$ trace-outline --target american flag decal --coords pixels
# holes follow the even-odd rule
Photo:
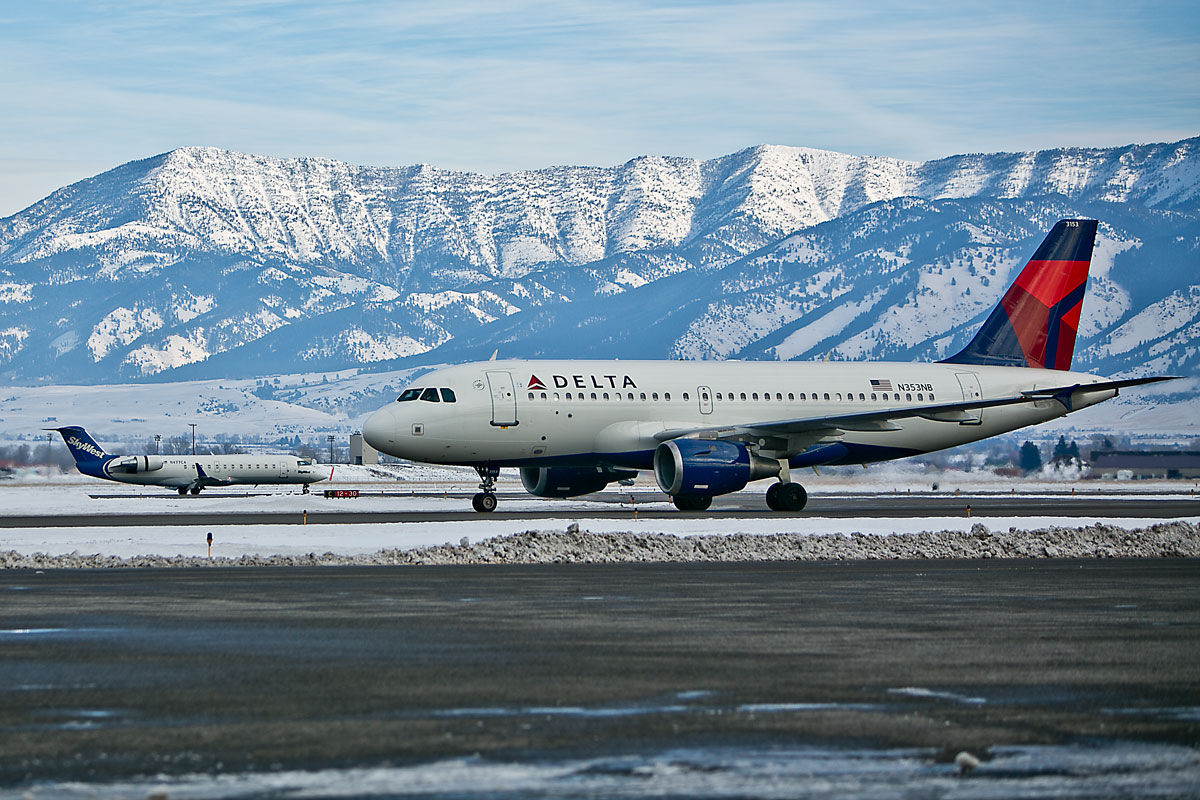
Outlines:
[[[870,384],[873,391],[893,391],[891,380],[881,380],[871,379]]]

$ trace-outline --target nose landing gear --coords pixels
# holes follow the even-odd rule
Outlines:
[[[499,472],[499,467],[490,466],[477,466],[476,470],[482,482],[478,485],[481,491],[472,497],[472,506],[476,512],[489,513],[496,509],[498,502],[495,492],[495,485]]]

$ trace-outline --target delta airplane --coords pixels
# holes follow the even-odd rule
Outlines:
[[[958,354],[937,363],[846,363],[626,361],[490,361],[449,367],[425,374],[392,403],[369,416],[363,427],[364,440],[381,452],[415,461],[474,466],[482,480],[472,506],[485,513],[496,509],[495,482],[501,467],[518,467],[525,490],[540,497],[569,497],[598,491],[611,482],[635,477],[638,470],[653,470],[658,484],[680,510],[704,511],[715,496],[742,490],[750,481],[772,478],[765,502],[774,511],[800,511],[808,495],[792,474],[797,468],[871,463],[922,454],[971,442],[1044,422],[1117,396],[1121,388],[1171,379],[1165,376],[1117,380],[1069,371],[1097,226],[1096,220],[1068,219],[1056,224],[969,344]]]
[[[175,456],[141,455],[120,456],[106,453],[81,426],[47,428],[59,432],[75,460],[78,471],[84,475],[125,483],[162,486],[176,488],[179,495],[198,495],[205,487],[218,486],[273,484],[303,484],[306,492],[309,484],[325,480],[333,475],[318,474],[315,460],[287,455],[179,455]]]

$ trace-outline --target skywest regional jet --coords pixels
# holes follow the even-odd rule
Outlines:
[[[500,467],[518,467],[525,490],[543,498],[583,495],[652,468],[658,484],[680,510],[705,510],[714,496],[739,491],[753,480],[775,478],[765,495],[768,506],[775,511],[800,511],[808,501],[804,488],[792,479],[792,470],[811,466],[861,464],[913,456],[967,443],[1043,422],[1115,397],[1121,388],[1170,379],[1161,377],[1115,380],[1069,371],[1097,226],[1096,220],[1076,219],[1058,221],[973,339],[961,352],[938,363],[842,363],[622,361],[492,361],[455,366],[430,372],[364,423],[363,438],[381,452],[417,461],[475,466],[482,480],[472,506],[482,513],[496,508],[494,488]]]
[[[68,426],[50,429],[59,431],[75,460],[78,471],[88,476],[126,483],[172,487],[182,496],[189,493],[196,496],[204,487],[217,486],[275,484],[309,484],[325,480],[329,477],[318,473],[315,460],[275,454],[188,455],[161,456],[155,455],[113,455],[106,453],[81,426]]]

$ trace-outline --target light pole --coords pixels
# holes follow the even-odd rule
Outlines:
[[[155,442],[155,455],[161,455],[161,438],[162,438],[160,434],[155,434],[153,438]]]
[[[330,454],[329,458],[329,462],[332,466],[334,459],[334,453],[333,448],[335,437],[332,433],[327,436],[327,440],[329,444],[329,450]]]
[[[192,430],[192,453],[193,457],[196,453],[195,446],[195,433],[196,423],[189,423]]]

